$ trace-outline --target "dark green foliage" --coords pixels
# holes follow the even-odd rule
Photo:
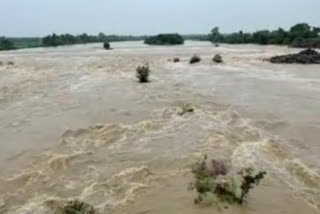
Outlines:
[[[10,40],[6,38],[2,37],[0,37],[0,51],[3,50],[12,50],[17,48],[15,47],[13,42]]]
[[[143,65],[145,66],[138,66],[136,69],[136,77],[138,78],[139,82],[144,83],[149,82],[149,80],[150,70],[148,65]]]
[[[67,205],[63,207],[62,212],[63,210],[63,214],[95,214],[94,208],[91,205],[84,202],[79,201],[75,200],[76,201],[69,201]]]
[[[247,196],[249,192],[254,186],[259,184],[260,182],[264,177],[267,173],[265,171],[261,171],[254,175],[253,169],[252,168],[248,168],[241,171],[240,172],[241,177],[242,175],[243,180],[241,186],[241,195],[239,199],[239,203],[241,204],[243,203],[243,199]]]
[[[220,54],[216,54],[213,59],[214,62],[217,63],[222,63],[223,61],[222,56]]]
[[[183,37],[178,34],[159,34],[159,35],[147,37],[144,42],[145,44],[154,45],[180,45],[184,44],[184,40]]]
[[[195,177],[195,181],[193,185],[197,192],[199,196],[195,199],[195,203],[201,203],[209,194],[216,196],[220,201],[230,203],[230,204],[235,203],[242,204],[244,200],[247,196],[252,188],[259,184],[266,174],[266,171],[260,171],[255,174],[253,168],[246,168],[241,170],[238,174],[239,177],[230,175],[227,167],[222,161],[212,160],[209,164],[206,156],[202,161],[195,165],[192,171]],[[236,180],[240,180],[237,182]]]
[[[309,44],[312,42],[306,42],[315,39],[320,39],[319,31],[320,33],[320,28],[316,27],[312,27],[305,23],[295,24],[289,31],[285,31],[284,29],[280,28],[274,31],[264,30],[257,31],[253,33],[244,33],[242,30],[237,33],[225,34],[221,34],[218,27],[215,27],[210,33],[208,37],[209,41],[216,43],[218,42],[234,44],[245,44],[250,43],[266,45],[266,44],[285,45],[293,45],[299,48],[299,44],[305,44],[305,43]],[[315,47],[314,45],[310,47]]]
[[[216,27],[212,29],[208,37],[209,41],[214,42],[212,43],[216,43],[220,41],[221,41],[222,37],[222,36],[219,32],[219,27]]]
[[[109,50],[111,47],[109,42],[104,42],[103,47],[105,48],[103,49]]]
[[[63,45],[83,44],[90,43],[96,43],[108,41],[108,42],[125,41],[133,41],[142,40],[146,37],[144,36],[125,36],[109,35],[105,35],[101,32],[98,36],[88,35],[84,33],[84,34],[74,36],[74,35],[69,34],[65,34],[59,35],[55,34],[49,35],[43,38],[42,39],[42,46],[54,46],[52,47]]]
[[[197,55],[193,55],[195,56],[192,56],[189,62],[191,64],[197,63],[201,61],[201,57]]]

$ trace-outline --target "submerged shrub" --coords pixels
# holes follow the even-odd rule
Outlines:
[[[241,191],[241,195],[239,199],[239,204],[243,203],[244,198],[248,195],[249,192],[254,186],[259,184],[266,174],[266,172],[265,171],[261,171],[256,174],[254,174],[254,170],[251,168],[246,168],[239,172],[239,173],[242,177],[243,180],[241,186],[240,185]]]
[[[176,57],[173,59],[174,64],[175,63],[180,62],[180,58]]]
[[[109,50],[111,47],[109,42],[104,42],[103,47],[105,48],[103,49]]]
[[[255,186],[259,184],[266,174],[266,171],[260,171],[256,173],[253,168],[246,168],[241,170],[237,175],[233,175],[229,173],[229,170],[225,163],[221,161],[215,160],[208,161],[206,156],[204,159],[195,165],[192,171],[195,177],[195,181],[193,184],[193,188],[197,190],[198,196],[194,202],[197,203],[201,203],[210,196],[215,197],[222,202],[226,202],[232,204],[236,203],[241,204],[250,191]]]
[[[217,63],[222,63],[223,61],[222,56],[220,54],[216,54],[213,59],[214,62]]]
[[[201,60],[200,56],[196,55],[193,55],[195,56],[192,56],[189,62],[191,64],[197,63],[201,61]]]
[[[184,104],[186,105],[183,105],[181,110],[178,114],[181,116],[182,116],[187,113],[189,112],[190,113],[194,112],[194,108],[189,104]]]
[[[83,202],[75,200],[76,201],[72,201],[68,202],[68,204],[64,206],[62,210],[63,210],[63,214],[95,214],[94,208],[90,204]]]
[[[138,78],[139,82],[144,83],[149,82],[149,80],[150,70],[148,65],[143,65],[145,66],[138,66],[136,69],[136,77]]]

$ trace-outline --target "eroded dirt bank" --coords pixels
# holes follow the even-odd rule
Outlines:
[[[0,213],[51,213],[53,207],[62,201],[76,198],[92,203],[99,213],[220,213],[219,209],[199,207],[193,204],[194,193],[186,190],[192,178],[190,166],[205,154],[213,158],[226,160],[238,166],[254,166],[268,170],[268,175],[259,187],[254,190],[243,207],[229,207],[223,213],[320,213],[320,173],[318,140],[320,131],[320,74],[318,65],[273,65],[261,60],[274,55],[290,53],[298,51],[281,47],[244,45],[240,46],[223,45],[217,49],[206,43],[188,42],[182,47],[146,47],[139,42],[113,43],[114,51],[104,51],[100,44],[82,46],[0,52],[0,61],[5,62],[0,68],[0,156],[1,162],[0,185]],[[148,62],[152,70],[151,83],[138,85],[135,78],[135,66]],[[202,63],[189,66],[188,59],[196,53],[202,56]],[[183,104],[191,104],[196,111],[179,116]],[[217,65],[210,60],[217,52],[224,57],[225,64]],[[182,61],[176,64],[167,60],[179,56]],[[14,65],[6,63],[13,61]]]

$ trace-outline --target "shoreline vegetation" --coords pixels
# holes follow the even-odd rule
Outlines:
[[[279,28],[276,30],[271,31],[267,30],[263,30],[257,31],[253,33],[247,33],[240,31],[236,33],[226,34],[221,34],[219,31],[219,26],[212,29],[208,37],[208,40],[216,44],[220,43],[237,44],[248,44],[271,45],[286,45],[290,47],[303,48],[320,48],[320,27],[313,27],[306,23],[300,23],[293,26],[287,31],[282,28]]]
[[[79,35],[63,34],[59,35],[54,33],[43,38],[37,37],[22,37],[20,38],[0,37],[0,51],[5,50],[9,50],[40,47],[55,47],[65,45],[96,43],[114,42],[123,41],[139,41],[144,40],[145,44],[154,45],[176,45],[183,44],[185,40],[209,41],[217,45],[218,43],[237,44],[249,44],[272,45],[286,45],[290,47],[303,48],[320,48],[320,27],[315,27],[305,23],[300,23],[293,26],[288,30],[281,28],[272,31],[268,30],[261,30],[251,33],[246,33],[242,31],[234,33],[220,33],[219,27],[213,28],[209,34],[193,34],[188,35],[170,34],[160,34],[155,36],[109,35],[105,35],[104,33],[100,33],[97,35],[93,35],[83,34]]]
[[[183,45],[184,43],[184,39],[181,35],[177,34],[159,34],[155,36],[150,36],[145,39],[144,42],[145,44],[152,45]]]

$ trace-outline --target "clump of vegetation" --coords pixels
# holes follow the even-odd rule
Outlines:
[[[221,202],[226,202],[230,204],[239,203],[237,204],[242,204],[244,200],[247,196],[252,188],[260,183],[266,174],[266,171],[260,171],[256,173],[253,168],[247,168],[243,169],[235,175],[229,174],[229,169],[224,162],[215,160],[208,161],[206,156],[203,160],[196,164],[192,171],[195,177],[195,181],[193,185],[194,189],[196,189],[198,196],[194,202],[197,204],[202,202],[209,197],[214,197]]]
[[[194,108],[189,104],[184,104],[182,107],[181,111],[177,114],[181,116],[182,116],[187,113],[191,113],[194,112]]]
[[[10,40],[6,38],[2,37],[0,37],[0,51],[5,50],[12,50],[16,49],[16,48],[13,42]]]
[[[95,212],[94,208],[90,204],[76,200],[75,201],[71,201],[69,202],[62,208],[63,214],[95,214]]]
[[[248,194],[251,189],[255,187],[254,186],[259,184],[266,174],[266,172],[265,171],[261,171],[255,174],[254,175],[254,170],[251,168],[246,168],[239,172],[242,178],[242,183],[240,187],[241,189],[241,193],[240,198],[238,198],[239,203],[242,204],[244,199]]]
[[[214,62],[217,63],[222,63],[223,61],[222,56],[220,54],[216,54],[213,59]]]
[[[109,42],[104,42],[103,47],[105,47],[103,48],[107,50],[111,49],[111,46]]]
[[[182,36],[178,34],[159,34],[159,35],[147,37],[144,42],[145,44],[152,45],[180,45],[184,44],[184,40]]]
[[[197,63],[201,61],[201,57],[197,55],[193,55],[195,56],[192,56],[189,62],[191,64]]]
[[[180,58],[176,57],[173,59],[174,64],[175,63],[180,62]]]
[[[144,65],[142,66],[138,66],[136,69],[136,77],[138,78],[139,82],[144,83],[149,82],[149,77],[151,70],[150,72],[149,65]]]

